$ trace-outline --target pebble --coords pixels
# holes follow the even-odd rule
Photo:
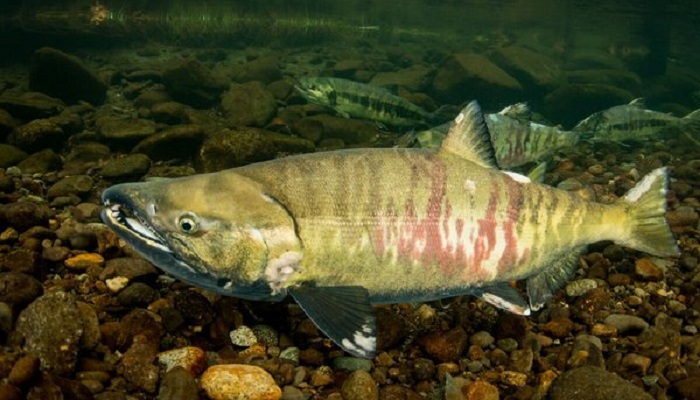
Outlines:
[[[31,276],[22,273],[12,272],[0,272],[0,301],[12,305],[21,305],[29,303],[41,295],[43,289],[41,283]]]
[[[328,366],[321,366],[312,372],[309,383],[314,387],[319,387],[328,385],[334,381],[333,372]]]
[[[611,325],[598,323],[595,323],[591,328],[591,334],[598,337],[609,337],[616,336],[617,332],[617,328]]]
[[[11,370],[7,379],[9,383],[20,386],[28,382],[38,373],[40,360],[36,357],[30,354],[23,356],[16,361]]]
[[[104,258],[100,254],[92,253],[84,253],[69,258],[64,261],[64,265],[69,269],[76,272],[82,272],[86,271],[89,267],[102,267],[105,262]]]
[[[642,258],[635,261],[635,274],[638,278],[650,281],[658,281],[662,280],[664,275],[663,270],[658,267],[651,259],[647,258]]]
[[[422,338],[420,342],[426,353],[432,358],[438,361],[443,362],[454,360],[464,351],[467,343],[467,334],[460,326],[447,331],[440,331],[431,333]]]
[[[534,359],[534,354],[531,349],[527,348],[528,349],[514,350],[511,354],[511,369],[517,372],[524,373],[531,373]]]
[[[594,279],[581,279],[570,282],[566,286],[565,291],[568,297],[577,297],[581,296],[585,294],[589,291],[593,289],[597,288],[598,284]]]
[[[307,396],[299,389],[293,386],[287,385],[282,388],[282,393],[281,400],[307,400]]]
[[[621,365],[631,371],[636,372],[640,372],[642,376],[646,374],[648,370],[651,365],[652,360],[650,358],[634,353],[628,353],[624,355],[622,360]]]
[[[124,289],[129,283],[129,279],[125,277],[117,277],[105,280],[105,283],[108,289],[113,293],[117,293]]]
[[[364,370],[356,370],[350,374],[350,375],[343,383],[341,390],[343,400],[379,400],[379,391],[376,383],[370,374]]]
[[[21,390],[16,386],[9,383],[0,382],[0,399],[5,400],[19,400],[26,399]]]
[[[613,273],[608,276],[607,280],[610,285],[610,286],[614,287],[619,286],[626,286],[630,284],[631,282],[631,278],[628,274],[620,273]]]
[[[159,343],[155,342],[145,334],[136,334],[133,338],[131,345],[123,355],[120,361],[124,378],[139,389],[153,394],[157,388],[159,377],[159,369],[152,363],[156,360],[158,345]]]
[[[371,360],[353,357],[337,357],[332,360],[332,365],[334,370],[339,371],[337,370],[355,371],[361,369],[368,372],[371,370],[372,366]]]
[[[495,340],[493,336],[489,332],[485,331],[479,331],[471,336],[469,340],[469,344],[478,346],[481,348],[485,348],[493,344]]]
[[[565,372],[553,381],[548,397],[552,400],[568,400],[572,399],[583,400],[597,400],[604,399],[627,400],[652,400],[651,396],[638,387],[614,373],[605,371],[601,368],[590,366],[583,366],[583,367],[572,369]]]
[[[574,324],[569,318],[562,317],[558,317],[553,319],[543,326],[543,330],[551,335],[556,338],[564,338],[570,335],[572,330],[573,330]]]
[[[24,350],[40,359],[42,369],[52,371],[58,374],[69,374],[73,373],[77,359],[80,340],[83,333],[83,321],[74,296],[61,291],[56,291],[44,295],[33,302],[21,312],[18,318],[16,331],[25,339]]]
[[[295,347],[296,346],[291,346],[281,351],[279,357],[282,360],[290,361],[295,364],[295,365],[299,363],[300,352],[299,348]]]
[[[181,348],[165,351],[158,354],[158,363],[165,367],[166,372],[174,368],[179,367],[186,371],[192,376],[198,376],[207,366],[208,359],[205,352],[200,347],[188,346]]]
[[[122,306],[131,307],[146,306],[158,298],[158,291],[145,283],[138,282],[134,282],[130,284],[117,295],[117,300]]]
[[[250,365],[230,364],[210,366],[202,375],[199,383],[211,400],[237,400],[241,399],[254,400],[276,400],[281,397],[282,392],[270,374],[260,367]]]
[[[413,361],[412,376],[418,381],[429,380],[434,378],[435,373],[436,369],[434,364],[432,360],[424,358],[418,358]]]
[[[500,382],[510,386],[514,386],[521,387],[527,384],[528,375],[524,373],[513,371],[503,371],[499,377]]]
[[[258,342],[256,335],[250,327],[242,325],[230,332],[229,336],[232,343],[237,346],[244,347],[249,347]]]
[[[192,325],[201,326],[207,325],[213,321],[215,315],[209,300],[198,291],[194,290],[187,290],[177,293],[174,299],[175,308],[179,309],[186,322]]]
[[[0,302],[0,332],[8,333],[13,329],[14,314],[11,306],[4,302]]]
[[[180,366],[176,366],[164,373],[160,386],[157,399],[162,400],[168,400],[172,399],[185,400],[199,400],[199,390],[196,381],[189,371]]]
[[[633,333],[637,334],[646,329],[649,325],[646,321],[639,317],[625,314],[611,314],[603,320],[605,324],[615,327],[619,335],[624,335],[628,333]]]
[[[268,348],[270,347],[277,346],[279,342],[279,334],[275,329],[268,325],[263,324],[259,324],[252,327],[252,331],[256,338],[258,342],[265,344]]]

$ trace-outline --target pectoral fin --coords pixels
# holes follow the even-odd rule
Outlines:
[[[318,328],[344,350],[356,357],[373,358],[376,350],[376,319],[369,301],[369,293],[365,288],[357,286],[339,287],[323,287],[301,286],[288,291]]]

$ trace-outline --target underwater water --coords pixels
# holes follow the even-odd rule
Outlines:
[[[126,399],[237,398],[239,391],[260,399],[598,399],[613,396],[664,399],[700,399],[700,78],[700,12],[694,1],[624,1],[346,0],[193,1],[177,0],[6,0],[0,3],[0,346],[0,398],[44,398],[60,391],[65,398]],[[217,295],[193,278],[182,281],[165,274],[104,223],[102,192],[111,185],[209,173],[287,157],[347,149],[410,147],[420,154],[438,150],[453,120],[471,100],[479,102],[490,141],[483,142],[488,166],[512,171],[572,195],[582,203],[622,204],[652,185],[644,176],[665,177],[658,168],[667,167],[666,208],[653,223],[672,233],[679,250],[678,256],[654,255],[630,248],[640,243],[620,237],[575,248],[546,305],[527,316],[509,312],[518,301],[508,296],[495,303],[478,291],[444,301],[419,302],[443,296],[422,293],[414,302],[376,306],[376,354],[365,360],[331,333],[293,300],[271,303]],[[560,218],[559,229],[494,233],[489,253],[508,236],[560,239],[576,210],[557,208],[556,201],[545,213]],[[331,180],[317,190],[339,187],[337,197],[348,196],[350,186],[371,189],[387,175],[349,172],[345,189]],[[154,243],[166,236],[144,224],[139,234]],[[209,194],[194,187],[180,196],[207,203]],[[478,223],[498,227],[501,214],[485,211]],[[234,267],[222,266],[217,284],[230,283]],[[526,283],[513,284],[515,297],[531,293]],[[132,222],[145,218],[136,213],[118,217]],[[228,258],[230,243],[213,253]],[[521,212],[514,201],[502,215]],[[378,193],[402,199],[398,184],[394,193]],[[236,388],[219,384],[239,378]],[[227,210],[227,195],[216,196]],[[294,221],[293,207],[282,204]],[[279,275],[298,272],[280,267]]]

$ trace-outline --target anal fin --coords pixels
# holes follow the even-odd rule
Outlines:
[[[326,335],[345,351],[357,357],[368,358],[374,357],[376,349],[376,318],[369,300],[369,292],[361,286],[327,287],[301,286],[289,289],[289,292],[315,325]]]
[[[540,309],[548,299],[552,297],[554,292],[560,288],[571,279],[575,272],[577,267],[579,256],[587,247],[583,246],[569,252],[563,257],[542,272],[527,279],[527,291],[531,309],[536,311]]]
[[[475,289],[472,294],[491,304],[496,307],[510,312],[515,314],[524,315],[530,315],[530,308],[525,300],[517,290],[504,281],[496,284]]]

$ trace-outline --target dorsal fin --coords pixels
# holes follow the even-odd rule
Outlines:
[[[498,164],[496,160],[495,153],[491,138],[480,107],[476,101],[472,101],[460,112],[454,120],[441,146],[440,151],[454,154],[460,157],[471,161],[488,168],[498,168]]]
[[[506,107],[498,113],[508,117],[513,118],[525,123],[530,123],[532,118],[532,114],[526,102],[520,102]]]
[[[646,108],[645,98],[636,98],[632,100],[628,105],[637,107],[642,108]]]

